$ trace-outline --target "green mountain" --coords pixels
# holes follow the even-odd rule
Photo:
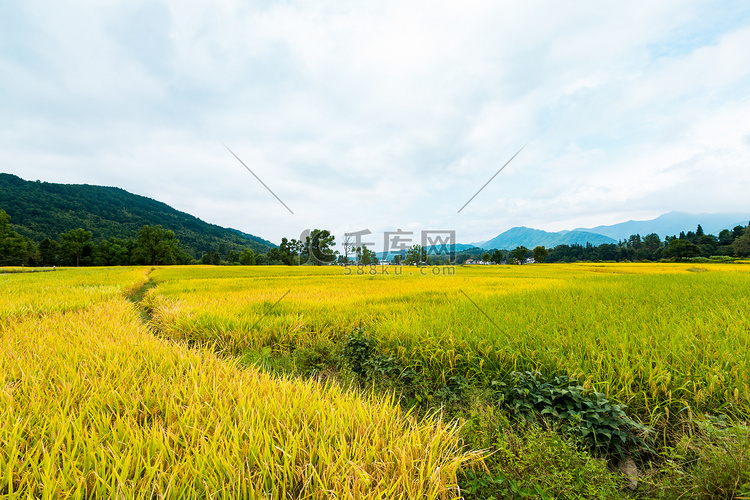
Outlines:
[[[12,174],[0,173],[0,207],[10,215],[12,229],[38,243],[45,238],[58,239],[60,234],[79,227],[91,232],[95,241],[112,238],[134,238],[144,225],[159,225],[174,232],[182,248],[194,257],[199,258],[206,251],[218,251],[222,254],[232,250],[241,251],[245,248],[250,248],[256,253],[264,253],[277,245],[259,237],[205,222],[195,217],[175,209],[164,203],[145,197],[133,194],[119,188],[96,186],[26,181]]]
[[[524,246],[531,249],[537,246],[544,246],[548,248],[553,248],[558,245],[575,245],[573,244],[585,245],[589,243],[595,246],[602,244],[616,243],[617,241],[607,236],[590,232],[580,231],[572,231],[550,232],[521,226],[512,228],[490,240],[483,243],[480,246],[485,249],[501,249],[510,250],[520,246]]]

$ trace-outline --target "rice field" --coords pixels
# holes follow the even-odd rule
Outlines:
[[[561,372],[575,376],[589,386],[626,405],[648,423],[673,411],[728,411],[747,415],[750,401],[750,266],[714,264],[565,264],[518,266],[463,266],[449,273],[447,268],[402,268],[398,275],[391,266],[386,274],[366,268],[362,274],[337,267],[162,268],[148,275],[159,285],[145,297],[156,327],[166,337],[209,346],[229,354],[265,348],[282,353],[324,341],[338,342],[357,326],[378,340],[386,351],[437,382],[458,374],[479,380],[500,378],[515,370],[537,369],[547,373]]]
[[[380,349],[426,377],[434,390],[457,375],[479,385],[502,379],[515,370],[537,369],[548,374],[564,372],[625,405],[634,417],[652,425],[689,412],[728,413],[747,420],[750,413],[750,266],[715,264],[559,264],[551,265],[395,269],[323,267],[199,267],[62,269],[44,272],[0,274],[0,498],[374,498],[461,498],[458,480],[462,470],[483,468],[484,451],[467,449],[460,436],[460,422],[445,422],[434,415],[418,419],[388,394],[364,393],[311,379],[286,378],[239,365],[238,354],[261,351],[280,356],[323,343],[339,346],[356,327],[377,340]],[[138,306],[127,300],[149,280],[151,285]],[[139,307],[151,314],[145,323]]]
[[[217,357],[214,352],[155,337],[140,320],[138,309],[124,298],[145,280],[148,269],[94,269],[0,276],[0,297],[3,305],[0,320],[0,497],[19,498],[301,498],[458,498],[456,472],[481,460],[480,453],[462,449],[456,426],[431,418],[418,421],[387,397],[349,392],[312,381],[280,379]]]
[[[20,268],[0,268],[0,320],[11,317],[21,317],[25,315],[80,310],[106,299],[127,295],[140,286],[146,278],[149,268],[88,268],[50,271],[20,272]],[[16,271],[10,274],[2,274],[7,270]]]

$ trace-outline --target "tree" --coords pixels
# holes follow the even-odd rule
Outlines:
[[[175,238],[175,233],[170,230],[166,230],[159,225],[151,227],[147,225],[140,229],[133,254],[133,260],[136,262],[151,265],[170,265],[176,263],[179,252],[177,245],[180,241]]]
[[[543,262],[544,260],[549,254],[548,250],[543,246],[538,246],[533,249],[532,255],[533,253],[533,259],[537,262]]]
[[[490,252],[485,252],[482,256],[482,261],[487,262],[489,262],[491,257],[492,256],[488,253]]]
[[[635,234],[630,236],[627,242],[627,247],[637,250],[641,247],[642,243],[641,238],[639,234]]]
[[[252,249],[246,247],[242,252],[240,256],[240,264],[245,265],[256,265],[256,257]]]
[[[344,237],[342,244],[344,252],[343,261],[345,265],[349,263],[349,253],[352,251],[354,242],[351,235],[347,233]]]
[[[92,233],[81,228],[77,228],[69,231],[69,232],[61,234],[61,245],[63,252],[71,256],[75,256],[76,267],[80,266],[80,257],[85,244],[91,240]]]
[[[10,217],[4,210],[0,209],[0,238],[5,238],[10,232],[10,227],[9,223],[10,221]]]
[[[513,257],[517,260],[519,264],[523,264],[528,255],[530,250],[524,246],[518,246],[512,253]]]
[[[618,246],[613,243],[611,244],[604,244],[600,245],[597,249],[596,255],[598,260],[609,261],[616,261],[618,256]]]
[[[240,260],[240,252],[239,252],[235,250],[230,250],[227,254],[226,261],[232,264],[238,264]]]
[[[29,240],[12,231],[8,231],[5,237],[0,239],[0,265],[14,265],[14,266],[30,264],[33,256],[38,253],[34,247],[33,243]]]
[[[684,239],[676,239],[671,241],[664,251],[664,256],[675,258],[680,261],[686,258],[694,257],[700,255],[701,252],[700,247]]]
[[[422,262],[425,262],[427,258],[426,251],[427,250],[419,245],[414,245],[407,251],[403,261],[409,265],[418,265]]]
[[[38,253],[31,240],[20,235],[10,229],[10,217],[4,210],[0,210],[0,265],[19,265],[34,264],[39,258]]]
[[[746,228],[745,228],[743,233],[733,241],[732,246],[735,256],[740,257],[746,257],[750,256],[750,225]]]
[[[655,233],[652,233],[647,235],[643,238],[643,242],[645,246],[650,250],[654,251],[661,246],[661,241],[659,235]]]
[[[362,247],[357,247],[356,252],[357,252],[358,260],[361,264],[367,265],[375,263],[375,252],[363,245]]]
[[[500,250],[496,249],[493,253],[490,260],[496,264],[501,264],[503,260],[503,254]]]
[[[330,248],[335,245],[335,237],[327,230],[314,229],[305,239],[305,246],[308,252],[309,258],[309,262],[315,265],[321,265],[325,263],[335,262],[335,255],[331,252]]]
[[[108,245],[105,249],[100,245],[100,253],[106,253],[105,257],[107,265],[127,265],[131,263],[131,256],[136,246],[136,242],[131,239],[124,239],[112,237],[108,240]]]
[[[283,237],[279,249],[278,247],[281,262],[286,265],[299,265],[298,256],[301,244],[296,239],[288,240]]]
[[[719,234],[719,241],[720,245],[731,245],[734,239],[734,236],[731,231],[727,229],[723,229]]]
[[[41,265],[46,266],[55,266],[58,264],[61,247],[58,242],[49,238],[45,238],[39,245],[39,249]]]
[[[220,254],[215,251],[209,251],[204,254],[201,259],[199,263],[206,265],[220,265],[221,261]]]

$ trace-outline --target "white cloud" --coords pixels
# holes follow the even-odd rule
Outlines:
[[[348,230],[456,228],[462,241],[485,240],[516,224],[553,230],[608,223],[670,211],[746,211],[749,148],[750,14],[742,2],[724,4],[722,10],[707,2],[566,3],[430,2],[193,2],[65,1],[52,5],[33,0],[0,7],[0,18],[13,19],[0,38],[0,92],[9,98],[0,104],[0,169],[33,179],[114,185],[164,201],[203,219],[278,241],[309,226]],[[293,217],[220,144],[228,144],[294,212]],[[529,145],[460,215],[457,211],[518,149]]]

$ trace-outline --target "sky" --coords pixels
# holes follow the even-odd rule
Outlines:
[[[524,226],[553,231],[653,218],[670,211],[704,213],[750,212],[750,3],[745,1],[521,2],[491,1],[205,1],[26,0],[0,4],[0,170],[30,180],[115,186],[163,202],[206,221],[257,235],[278,244],[282,237],[297,238],[307,228],[328,228],[340,242],[345,232],[372,231],[364,241],[381,248],[385,232],[454,230],[459,243],[487,240],[512,227]],[[228,150],[245,162],[253,176]]]

